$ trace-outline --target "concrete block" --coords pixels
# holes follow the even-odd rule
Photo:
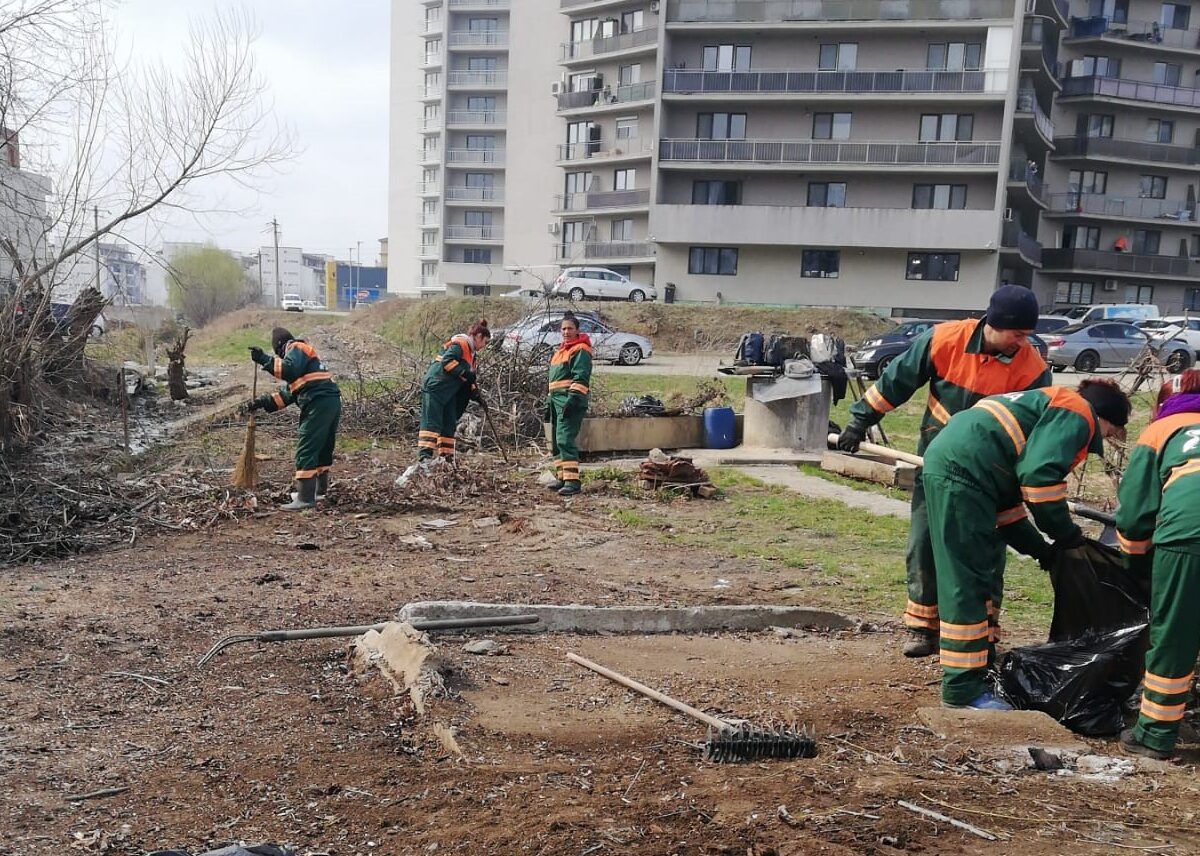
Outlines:
[[[919,719],[940,738],[973,747],[1002,749],[1015,746],[1034,746],[1080,752],[1088,752],[1088,747],[1074,734],[1046,714],[1038,711],[986,711],[933,707],[924,707],[917,710]]]
[[[861,454],[851,455],[828,450],[822,454],[821,463],[822,470],[852,478],[870,481],[888,486],[912,490],[916,467],[902,462],[895,462],[879,457]]]
[[[676,449],[702,446],[704,441],[703,418],[699,416],[607,417],[585,418],[578,437],[578,446],[582,453],[600,453],[622,451],[648,451],[655,448],[666,449]],[[544,429],[547,441],[550,442],[550,426],[547,422]]]
[[[680,608],[632,607],[597,607],[581,605],[495,604],[460,601],[427,601],[409,603],[400,610],[398,620],[405,621],[526,614],[537,614],[541,620],[538,624],[495,629],[496,632],[655,634],[662,633],[692,633],[722,631],[756,631],[778,626],[837,630],[851,628],[856,623],[841,614],[813,608],[764,605],[703,606]]]
[[[755,385],[768,384],[773,382],[752,378],[747,380],[747,393],[744,405],[744,433],[743,442],[746,446],[789,449],[819,452],[827,448],[828,427],[832,393],[828,381],[821,379],[819,393],[795,398],[788,398],[771,401],[760,401],[753,398]]]

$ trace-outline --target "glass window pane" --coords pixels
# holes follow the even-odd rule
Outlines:
[[[718,51],[717,46],[706,46],[703,50],[703,70],[717,70]]]
[[[729,139],[735,139],[740,140],[746,138],[746,125],[747,119],[746,114],[731,114],[730,119]]]
[[[982,46],[978,43],[967,44],[966,51],[965,68],[971,70],[977,70],[981,68],[981,62]]]
[[[701,139],[713,139],[713,114],[709,113],[701,113],[697,115],[697,137]]]
[[[827,207],[845,207],[846,197],[846,183],[832,183],[828,185],[827,198]]]
[[[839,140],[848,140],[850,137],[851,121],[851,113],[835,113],[833,116],[833,128],[832,139]]]
[[[737,46],[735,52],[734,70],[745,71],[751,68],[751,46]]]
[[[939,184],[934,186],[933,203],[933,207],[940,210],[948,208],[950,199],[950,185]]]
[[[919,140],[923,142],[931,142],[937,140],[938,126],[938,116],[933,114],[926,114],[921,116],[919,132]]]
[[[816,113],[813,117],[813,138],[819,140],[827,140],[831,138],[833,114],[824,113]]]
[[[720,259],[719,263],[720,267],[720,273],[728,275],[735,275],[737,271],[738,250],[730,248],[721,248],[719,251]]]
[[[973,115],[969,114],[965,114],[957,116],[957,123],[956,134],[954,139],[958,141],[971,141],[973,138]]]
[[[838,63],[838,45],[832,44],[822,44],[819,50],[819,70],[833,70],[837,69]]]
[[[915,184],[913,190],[913,209],[928,209],[932,207],[933,193],[933,185],[927,184]]]
[[[965,56],[965,43],[950,43],[948,46],[946,64],[947,70],[962,70],[964,66]]]
[[[934,70],[941,70],[946,68],[946,60],[947,46],[944,44],[933,43],[928,46],[927,55],[927,69]]]
[[[964,209],[966,206],[967,185],[953,185],[951,194],[950,207],[954,209]]]
[[[810,182],[808,186],[807,205],[810,207],[825,207],[827,198],[827,193],[828,185],[824,183]]]
[[[838,70],[855,70],[857,66],[857,44],[853,43],[844,43],[839,46],[837,66]]]
[[[729,71],[733,69],[734,45],[721,45],[718,49],[718,57],[717,66],[718,70]]]

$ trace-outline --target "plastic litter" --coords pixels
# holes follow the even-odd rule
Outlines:
[[[281,847],[270,844],[256,844],[252,845],[234,844],[216,850],[206,851],[196,856],[295,856],[296,851],[289,847]],[[150,852],[147,856],[193,856],[189,851],[171,849]]]

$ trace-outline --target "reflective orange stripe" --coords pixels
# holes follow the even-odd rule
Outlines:
[[[586,384],[575,382],[569,385],[572,392],[577,392],[587,395],[589,392],[589,388]]]
[[[1130,555],[1144,555],[1148,553],[1152,546],[1152,539],[1138,540],[1132,540],[1128,539],[1119,532],[1117,534],[1118,541],[1123,552]]]
[[[440,435],[435,431],[423,430],[419,430],[419,437],[429,437],[436,438]]]
[[[1144,430],[1138,438],[1136,444],[1150,447],[1156,451],[1160,451],[1163,445],[1179,430],[1187,427],[1200,426],[1200,414],[1194,413],[1179,413],[1153,422]]]
[[[951,416],[941,404],[939,400],[931,393],[928,398],[928,410],[935,420],[942,424],[948,423]]]
[[[570,388],[574,382],[569,379],[554,381],[549,382],[549,390],[553,391],[557,390]]]
[[[942,648],[940,652],[940,659],[942,667],[966,669],[986,668],[988,659],[988,650],[973,652],[964,652],[952,651]]]
[[[332,374],[326,371],[318,371],[305,374],[289,385],[289,391],[294,393],[309,383],[325,380],[331,380]]]
[[[1021,495],[1027,503],[1043,503],[1060,501],[1067,498],[1067,486],[1065,482],[1060,484],[1036,487],[1021,486]]]
[[[459,360],[452,359],[449,361],[444,363],[443,366],[444,371],[449,372],[459,365]]]
[[[1163,487],[1164,491],[1180,478],[1198,473],[1200,473],[1200,459],[1192,459],[1188,463],[1177,466],[1171,470],[1171,474],[1168,478]]]
[[[302,479],[314,477],[318,474],[318,469],[312,469],[310,470],[296,470],[295,475],[295,479]]]
[[[1161,705],[1151,701],[1143,696],[1140,710],[1141,714],[1157,721],[1168,722],[1181,721],[1184,716],[1186,704],[1182,703],[1175,705]]]
[[[1027,513],[1024,505],[1020,505],[1001,512],[996,516],[996,524],[997,528],[1011,525],[1027,518]]]
[[[1016,417],[1001,404],[995,400],[984,399],[976,405],[991,414],[1000,424],[1012,441],[1018,456],[1023,452],[1026,442],[1025,436]]]
[[[864,401],[874,410],[879,413],[886,413],[895,409],[895,406],[888,402],[878,390],[876,386],[872,386],[864,395]]]
[[[274,357],[272,367],[272,373],[276,379],[282,379],[282,369],[283,363],[282,359],[278,357]]]
[[[446,446],[451,446],[451,447],[456,445],[456,441],[454,437],[449,437],[441,436],[438,440],[439,444]]]
[[[317,357],[317,353],[313,347],[307,343],[294,340],[288,344],[285,350],[285,354],[294,348],[299,350],[311,359],[315,359]]]
[[[1143,682],[1145,689],[1163,694],[1170,695],[1185,693],[1190,690],[1194,673],[1190,673],[1182,677],[1176,678],[1168,678],[1155,675],[1145,671]]]
[[[284,409],[286,406],[283,396],[279,393],[275,393],[272,395],[272,399],[278,409]]]
[[[936,604],[930,605],[924,605],[908,600],[905,612],[917,617],[937,619],[939,616],[938,606]]]
[[[989,625],[987,620],[973,624],[954,624],[942,620],[941,625],[941,630],[940,634],[943,639],[950,639],[956,641],[973,641],[987,638]]]

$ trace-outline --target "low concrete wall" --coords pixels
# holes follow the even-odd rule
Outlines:
[[[687,449],[704,447],[704,424],[702,416],[661,416],[657,417],[600,417],[584,419],[578,439],[579,450],[584,453],[598,453],[624,451],[647,451],[653,449]],[[550,426],[548,422],[543,427],[547,443],[551,440]],[[738,433],[740,437],[741,417],[737,418]]]

